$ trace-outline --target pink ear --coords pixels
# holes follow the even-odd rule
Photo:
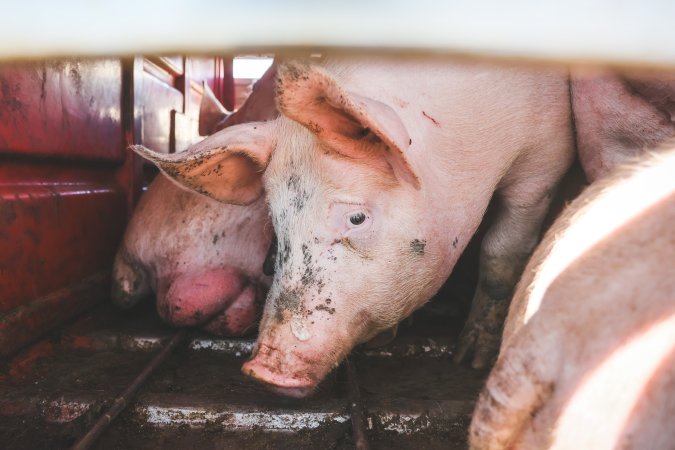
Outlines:
[[[275,122],[254,122],[226,128],[196,144],[183,152],[172,154],[163,154],[154,152],[140,145],[130,146],[132,150],[155,163],[168,177],[183,187],[208,196],[225,203],[244,205],[252,203],[263,194],[262,174],[268,163],[275,143],[273,137]]]
[[[203,95],[200,104],[198,131],[201,136],[206,136],[211,134],[216,130],[216,126],[226,118],[229,113],[216,97],[205,81],[203,84]]]
[[[337,81],[321,68],[300,62],[290,61],[280,65],[277,89],[277,106],[283,114],[305,126],[335,152],[357,160],[376,156],[386,161],[396,177],[411,184],[419,190],[419,181],[406,156],[406,152],[410,145],[410,137],[398,114],[389,106],[377,100],[346,91]],[[376,151],[380,147],[384,151]]]

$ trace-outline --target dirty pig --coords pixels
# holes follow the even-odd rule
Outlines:
[[[141,198],[127,229],[114,263],[112,295],[113,302],[122,307],[130,307],[152,292],[156,294],[157,311],[163,320],[174,326],[198,326],[217,335],[240,336],[255,331],[271,281],[270,277],[263,273],[262,267],[273,233],[265,200],[261,199],[246,206],[224,204],[182,188],[160,173]],[[200,131],[205,134],[224,128],[233,123],[273,119],[277,114],[272,99],[275,65],[257,84],[252,95],[235,114],[228,113],[206,86],[200,110]]]
[[[273,122],[245,124],[227,128],[179,155],[160,155],[139,147],[134,148],[183,185],[226,203],[256,203],[265,191],[278,241],[274,279],[266,302],[255,352],[242,371],[284,395],[305,396],[356,346],[389,329],[429,300],[443,283],[478,226],[493,195],[498,203],[498,216],[482,243],[479,283],[461,340],[457,359],[472,355],[475,368],[487,365],[498,350],[501,328],[517,278],[536,242],[553,191],[573,158],[567,74],[554,72],[538,72],[482,63],[348,57],[286,61],[278,67],[277,103],[281,116]]]
[[[675,278],[672,273],[675,249],[675,144],[669,148],[647,153],[627,166],[620,165],[582,193],[552,226],[533,255],[517,288],[504,331],[504,339],[498,360],[477,403],[470,431],[471,448],[476,450],[519,449],[672,449],[675,439]]]

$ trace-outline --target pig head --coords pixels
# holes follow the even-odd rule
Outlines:
[[[273,234],[265,199],[261,197],[247,206],[227,205],[181,187],[161,172],[142,197],[127,228],[122,244],[116,257],[113,272],[112,299],[120,307],[130,307],[154,290],[158,314],[164,321],[174,326],[198,326],[217,335],[240,336],[254,331],[259,320],[265,296],[270,284],[270,278],[262,273],[262,264]],[[248,102],[234,114],[228,114],[205,83],[200,112],[200,130],[205,133],[228,126],[229,122],[273,119],[277,112],[247,107]],[[273,81],[268,75],[257,92],[265,95],[271,88],[265,84]]]

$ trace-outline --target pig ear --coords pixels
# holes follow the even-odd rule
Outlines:
[[[252,203],[263,194],[262,173],[267,165],[274,145],[273,132],[274,122],[253,122],[225,128],[182,152],[171,154],[156,153],[140,145],[130,146],[132,150],[155,163],[168,177],[180,185],[191,190],[208,196],[225,203],[244,205]]]
[[[229,114],[229,113],[226,109],[215,96],[215,95],[206,82],[203,82],[203,96],[200,104],[199,119],[199,127],[198,131],[201,136],[208,136],[216,130],[216,125],[223,121]]]
[[[409,163],[406,153],[411,143],[409,135],[398,114],[390,107],[382,102],[346,91],[327,73],[320,68],[300,62],[290,61],[278,66],[277,105],[282,113],[306,127],[335,152],[357,160],[377,155],[385,160],[397,178],[412,184],[415,188],[419,189],[419,180]],[[382,148],[384,152],[372,152],[377,145]]]

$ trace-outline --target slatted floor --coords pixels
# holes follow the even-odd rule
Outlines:
[[[370,448],[380,449],[460,449],[466,446],[466,432],[475,399],[486,374],[453,364],[450,357],[454,343],[453,332],[457,327],[446,319],[422,312],[415,317],[412,324],[404,327],[395,341],[382,348],[357,350],[349,357],[354,371],[351,376],[360,394],[356,411],[352,406],[354,386],[344,365],[331,374],[310,399],[297,400],[278,397],[241,374],[240,367],[251,351],[253,340],[218,339],[193,331],[146,382],[129,405],[100,438],[92,448],[117,449],[247,448],[340,449],[356,448],[351,414],[360,414]],[[126,312],[117,311],[104,301],[102,306],[51,336],[4,362],[0,376],[0,441],[3,449],[69,448],[128,385],[175,332],[159,322],[150,305]]]

